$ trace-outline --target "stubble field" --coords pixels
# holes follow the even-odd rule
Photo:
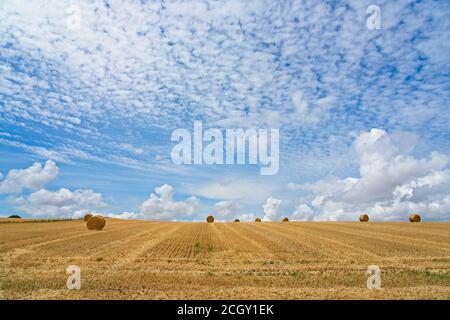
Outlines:
[[[211,223],[129,221],[109,219],[103,231],[89,231],[82,220],[54,222],[0,223],[0,299],[450,299],[450,223],[373,223],[331,222]],[[81,269],[81,290],[68,290],[66,286],[66,269],[68,265],[78,265]],[[382,288],[378,290],[367,290],[368,265],[378,265],[381,269]]]

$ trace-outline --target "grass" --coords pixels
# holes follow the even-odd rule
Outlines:
[[[424,278],[439,282],[443,281],[449,283],[450,285],[450,272],[446,272],[440,271],[436,272],[426,271],[421,273]]]
[[[209,253],[213,251],[213,247],[211,243],[210,245],[209,243],[204,246],[203,246],[198,242],[197,241],[194,245],[194,250],[193,250],[195,255],[197,255],[201,253],[201,252],[205,252]]]
[[[196,255],[200,253],[201,249],[201,246],[199,242],[196,242],[194,246],[194,252]]]
[[[61,218],[57,219],[38,219],[18,218],[0,218],[0,223],[33,223],[52,222],[72,221],[77,220],[82,220],[82,218],[77,219],[73,219],[69,218],[65,219]]]

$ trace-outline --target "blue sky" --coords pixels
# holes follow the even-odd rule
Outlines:
[[[201,220],[212,211],[221,221],[237,217],[250,220],[257,216],[273,221],[285,216],[300,220],[351,220],[356,213],[365,212],[379,220],[401,220],[411,212],[419,212],[428,220],[450,220],[450,178],[448,160],[450,153],[449,71],[450,55],[450,3],[443,1],[71,1],[0,1],[0,195],[0,216],[18,213],[24,216],[48,217],[77,216],[88,210],[128,218],[180,220]],[[194,120],[201,120],[206,128],[280,128],[280,170],[276,176],[260,176],[258,166],[224,166],[174,165],[170,158],[172,131],[177,128],[192,129]],[[381,30],[368,30],[366,8],[372,4],[379,5],[381,14]],[[73,28],[74,8],[79,10],[79,28]]]

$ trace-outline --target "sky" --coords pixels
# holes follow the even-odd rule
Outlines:
[[[90,211],[118,218],[199,221],[212,214],[220,221],[261,219],[276,221],[286,216],[293,220],[355,220],[362,213],[368,213],[373,221],[405,221],[410,213],[418,213],[427,221],[450,221],[450,111],[450,1],[288,1],[264,0],[252,1],[30,1],[0,0],[0,217],[14,214],[35,218],[77,218]],[[171,132],[181,128],[193,132],[194,121],[201,121],[205,129],[279,129],[279,171],[273,175],[261,175],[259,164],[222,165],[174,164],[171,158]],[[366,10],[372,5],[379,7],[379,28],[369,28],[373,13]]]

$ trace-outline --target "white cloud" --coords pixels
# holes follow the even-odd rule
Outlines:
[[[291,101],[292,99],[292,104],[295,108],[296,109],[296,113],[300,115],[306,115],[308,112],[308,103],[305,98],[303,93],[300,91],[296,91],[292,94]]]
[[[67,217],[72,218],[76,218],[80,217],[87,212],[95,208],[104,208],[106,206],[102,199],[102,195],[91,190],[79,190],[71,191],[65,188],[62,188],[54,192],[42,189],[33,193],[26,197],[21,197],[15,200],[18,205],[20,210],[33,216]]]
[[[242,210],[240,206],[236,201],[229,200],[225,200],[223,201],[217,202],[214,206],[214,212],[215,212],[220,216],[218,217],[226,218],[232,216],[237,216],[241,211]]]
[[[122,219],[137,219],[141,218],[141,215],[139,213],[129,212],[122,212],[124,213],[116,214],[107,214],[107,216],[111,218]]]
[[[272,179],[266,179],[263,177],[258,177],[254,179],[250,179],[243,176],[223,179],[220,181],[207,183],[200,185],[189,185],[185,187],[190,192],[209,199],[222,200],[239,200],[240,203],[260,203],[276,191],[279,187],[278,183]]]
[[[306,204],[298,204],[300,205],[296,206],[294,213],[292,215],[293,220],[298,220],[305,221],[310,220],[314,218],[314,213],[312,209]]]
[[[294,117],[298,122],[312,125],[317,123],[324,119],[327,110],[331,108],[333,103],[335,102],[335,97],[331,96],[324,97],[316,100],[314,104],[310,104],[302,91],[297,90],[292,94],[291,98],[291,102],[295,110],[295,115]],[[285,122],[289,123],[291,119],[284,117]]]
[[[244,214],[241,214],[236,216],[236,218],[240,220],[242,222],[254,222],[257,217],[258,216],[253,213],[248,213]]]
[[[184,201],[173,201],[173,186],[166,184],[163,185],[155,188],[155,192],[150,194],[150,198],[143,202],[140,208],[140,216],[145,219],[169,220],[178,218],[191,216],[195,214],[200,200],[194,196],[188,198]]]
[[[140,155],[144,153],[144,150],[145,149],[136,147],[131,144],[127,143],[119,143],[118,145],[117,143],[117,148],[123,151],[130,152],[135,155]]]
[[[263,205],[264,215],[263,221],[270,221],[278,216],[279,212],[278,212],[282,202],[281,200],[271,197],[270,197],[265,201],[267,202]]]
[[[450,215],[450,172],[446,167],[448,163],[448,157],[433,151],[428,158],[417,159],[410,154],[413,148],[412,139],[405,139],[406,135],[399,135],[402,139],[398,141],[398,136],[387,134],[384,130],[373,129],[369,132],[361,133],[355,140],[353,145],[358,159],[360,177],[349,177],[342,179],[334,178],[313,183],[300,185],[292,184],[288,186],[291,190],[300,189],[312,192],[313,197],[308,206],[304,204],[299,205],[294,212],[295,217],[317,220],[332,220],[355,219],[355,214],[363,212],[370,214],[377,220],[404,220],[410,212],[417,212],[430,220],[437,219],[448,219]]]
[[[52,160],[48,160],[43,167],[40,163],[35,163],[27,169],[14,169],[9,171],[5,179],[0,184],[0,193],[20,193],[24,189],[29,189],[36,190],[42,188],[46,184],[51,181],[57,176],[59,169],[56,165]]]
[[[0,125],[11,131],[0,142],[49,159],[76,165],[75,159],[90,159],[98,164],[115,163],[138,170],[166,170],[175,176],[153,179],[185,184],[187,180],[202,173],[203,169],[162,166],[152,156],[170,154],[162,147],[167,139],[165,130],[190,126],[193,119],[207,119],[210,124],[235,122],[238,126],[282,127],[283,161],[280,174],[296,173],[303,179],[312,179],[342,172],[351,161],[339,152],[347,147],[349,130],[365,130],[367,123],[395,130],[412,129],[441,152],[448,153],[448,78],[445,73],[450,57],[445,49],[450,45],[445,0],[429,6],[426,1],[409,6],[402,2],[386,2],[383,6],[383,32],[368,32],[365,26],[365,3],[356,1],[337,6],[321,1],[289,1],[282,5],[273,1],[160,2],[156,1],[129,2],[125,9],[121,2],[81,1],[81,30],[68,30],[66,8],[74,1],[34,1],[1,1],[0,22],[1,61],[0,66]],[[255,183],[244,188],[238,179],[233,185],[206,187],[202,192],[214,200],[251,199],[259,205],[273,193]],[[324,124],[303,130],[304,119]],[[197,180],[199,186],[209,185],[209,179]],[[174,170],[195,172],[184,177]],[[334,109],[329,115],[323,111],[330,107]],[[341,182],[351,188],[351,180]],[[118,141],[126,144],[117,148]]]

